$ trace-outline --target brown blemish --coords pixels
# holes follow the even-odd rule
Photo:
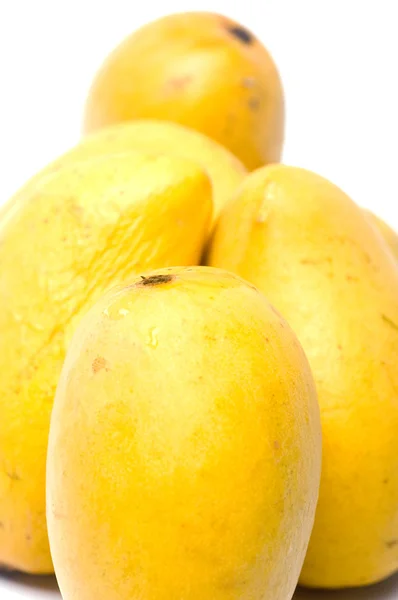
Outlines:
[[[153,286],[165,284],[171,282],[174,278],[174,276],[170,275],[155,275],[146,277],[141,275],[141,281],[136,285],[145,286]]]
[[[277,316],[280,318],[281,315],[280,314],[272,304],[270,304],[269,307],[272,312]]]
[[[255,40],[255,38],[253,34],[245,28],[239,25],[235,25],[233,26],[229,26],[228,29],[229,33],[233,35],[235,37],[240,41],[247,45],[251,45]]]
[[[94,359],[94,360],[92,364],[92,370],[94,374],[98,373],[100,370],[104,369],[108,372],[109,371],[108,364],[108,363],[104,357],[98,356]]]
[[[217,340],[217,337],[210,335],[205,335],[205,338],[206,340],[215,341]]]
[[[331,263],[332,261],[331,257],[327,257],[327,258],[319,260],[310,259],[306,259],[306,258],[300,260],[300,264],[305,265],[311,265],[313,266],[320,265],[326,262],[327,263]]]
[[[54,510],[53,511],[53,515],[54,519],[59,520],[65,519],[66,518],[65,515]]]
[[[32,539],[30,534],[26,534],[25,536],[25,540],[27,541],[31,541],[31,539]]]
[[[243,77],[241,81],[243,87],[247,89],[251,89],[251,88],[255,87],[256,81],[254,77],[252,76],[245,76],[247,77]]]
[[[21,478],[16,471],[10,471],[12,472],[6,471],[6,475],[13,481],[20,481],[21,479]]]
[[[280,442],[276,440],[273,442],[273,446],[275,450],[279,450],[280,448]]]
[[[387,485],[389,483],[389,479],[387,478],[386,477],[383,481],[383,484]]]
[[[381,317],[383,321],[389,325],[394,329],[397,331],[398,331],[398,325],[391,319],[386,315],[385,314],[381,314]]]
[[[258,111],[258,110],[260,106],[260,101],[258,97],[250,97],[248,100],[248,106],[250,110],[254,112]]]
[[[395,538],[397,539],[393,539],[388,541],[387,540],[385,544],[387,548],[391,549],[398,545],[398,538]]]
[[[0,523],[0,529],[4,529],[4,524],[1,520]]]
[[[348,274],[346,274],[346,280],[351,282],[352,281],[358,281],[359,279],[358,277]]]
[[[167,87],[171,88],[176,91],[181,91],[192,81],[193,77],[192,75],[185,74],[187,75],[183,75],[170,79],[167,84]]]

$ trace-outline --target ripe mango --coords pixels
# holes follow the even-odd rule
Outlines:
[[[117,286],[97,302],[82,320],[70,345],[57,390],[51,422],[47,467],[47,516],[52,553],[63,600],[129,600],[133,599],[238,600],[290,600],[295,588],[312,527],[320,477],[321,443],[319,412],[313,379],[305,356],[292,330],[258,290],[230,273],[204,267],[160,269],[132,279],[127,287]]]
[[[83,131],[89,133],[112,124],[144,118],[153,118],[179,123],[201,132],[220,143],[241,159],[250,170],[271,162],[280,161],[284,134],[284,99],[281,81],[276,67],[269,53],[253,33],[239,23],[219,14],[200,12],[189,12],[167,16],[146,25],[126,38],[105,60],[91,86],[85,108]]]
[[[28,185],[6,209],[0,222],[0,563],[8,567],[35,573],[52,572],[52,565],[47,536],[45,514],[45,465],[49,422],[55,390],[69,340],[77,324],[89,305],[109,287],[127,280],[135,273],[162,265],[198,263],[210,224],[212,207],[210,182],[203,170],[191,162],[173,157],[160,157],[131,153],[96,158],[67,166]]]
[[[244,277],[264,292],[293,328],[308,356],[318,390],[323,432],[323,464],[319,502],[313,531],[300,582],[306,586],[332,588],[364,585],[379,581],[398,569],[398,271],[393,256],[363,211],[336,186],[315,174],[305,170],[275,164],[249,175],[236,198],[226,206],[219,219],[209,252],[208,264],[230,270]]]

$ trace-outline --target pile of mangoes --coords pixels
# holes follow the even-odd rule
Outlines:
[[[86,104],[81,142],[28,181],[0,211],[0,563],[4,569],[56,574],[64,600],[290,600],[297,585],[325,588],[361,586],[380,581],[398,570],[398,237],[388,225],[353,202],[343,191],[314,172],[280,164],[284,132],[284,101],[281,81],[271,57],[251,31],[224,16],[206,13],[186,13],[163,18],[133,33],[108,58],[95,78]]]

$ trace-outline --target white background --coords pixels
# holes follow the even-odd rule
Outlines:
[[[359,203],[376,211],[398,229],[398,147],[398,43],[397,0],[215,0],[198,2],[184,0],[0,0],[0,203],[6,200],[28,177],[78,140],[84,99],[93,74],[106,54],[127,34],[145,22],[167,13],[184,10],[209,10],[222,12],[246,24],[262,39],[273,55],[280,69],[285,88],[287,105],[287,126],[284,162],[312,169],[336,182]],[[46,580],[8,580],[0,577],[0,600],[58,597],[53,582]],[[336,600],[398,599],[398,579],[377,588],[335,595],[311,594],[308,599],[329,598]],[[307,594],[302,593],[296,598],[307,599]]]

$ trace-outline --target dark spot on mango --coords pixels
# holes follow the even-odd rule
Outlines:
[[[138,284],[138,285],[143,286],[155,286],[165,284],[171,282],[174,278],[174,276],[170,275],[152,275],[154,276],[149,276],[147,277],[141,276],[141,280]]]
[[[94,374],[98,373],[100,370],[104,369],[109,372],[108,364],[105,358],[100,356],[99,356],[94,359],[94,360],[92,364],[92,370]]]
[[[346,280],[350,282],[354,281],[358,281],[358,277],[352,275],[347,273],[346,276]]]
[[[217,337],[210,335],[207,334],[204,336],[206,340],[213,341],[217,341]]]
[[[21,478],[15,470],[13,471],[6,471],[6,475],[13,481],[20,481],[21,479]]]
[[[398,545],[398,539],[393,539],[385,542],[385,544],[387,548],[393,548]]]
[[[255,38],[252,33],[243,27],[238,25],[236,26],[229,26],[228,31],[240,41],[248,45],[252,44],[254,42]]]
[[[397,331],[398,331],[398,325],[391,319],[386,315],[385,314],[381,314],[381,319],[391,327]]]
[[[280,442],[276,440],[275,440],[273,444],[275,450],[279,450],[280,448]]]
[[[183,90],[192,80],[194,76],[187,74],[185,75],[181,75],[177,77],[170,79],[168,83],[168,87],[175,91],[179,91]]]
[[[260,103],[259,98],[255,97],[250,97],[248,100],[248,106],[251,111],[255,112],[259,109],[260,105]]]
[[[0,523],[0,529],[4,529],[4,524],[1,520]]]

